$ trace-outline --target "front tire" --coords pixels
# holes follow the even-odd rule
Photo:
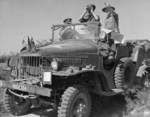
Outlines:
[[[133,80],[134,70],[134,65],[132,61],[128,58],[121,58],[118,63],[115,70],[114,76],[114,80],[116,88],[118,88],[122,89],[128,87],[130,87],[131,86],[133,81],[131,80]]]
[[[89,93],[85,88],[81,87],[68,87],[65,92],[64,92],[62,96],[62,100],[59,108],[58,109],[58,117],[89,117],[91,112],[91,97]]]
[[[4,95],[4,105],[7,111],[8,111],[12,114],[17,116],[25,114],[30,108],[31,104],[29,100],[21,98],[22,97],[18,97],[10,93],[8,89],[7,89]]]

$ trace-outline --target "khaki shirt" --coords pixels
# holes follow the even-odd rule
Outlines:
[[[104,28],[105,27],[107,29],[114,30],[115,32],[119,32],[118,23],[119,18],[118,20],[118,15],[119,14],[116,13],[108,15],[108,17],[106,17],[105,22]]]

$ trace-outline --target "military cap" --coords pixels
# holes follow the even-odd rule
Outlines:
[[[63,22],[67,24],[71,24],[72,20],[72,18],[68,18],[63,21]]]

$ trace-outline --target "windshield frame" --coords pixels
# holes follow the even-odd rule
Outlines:
[[[54,41],[54,39],[55,31],[61,28],[62,27],[73,26],[73,29],[75,29],[75,26],[83,25],[87,26],[85,25],[94,24],[95,24],[101,28],[101,24],[98,22],[88,22],[86,23],[78,23],[66,24],[62,24],[52,25],[51,30],[52,28],[52,41]],[[97,28],[97,30],[98,30],[98,29]]]

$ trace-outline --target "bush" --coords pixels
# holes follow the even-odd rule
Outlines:
[[[7,61],[10,56],[8,55],[1,55],[0,58],[0,63],[3,63]]]
[[[126,97],[127,107],[127,113],[129,114],[123,117],[150,117],[150,90],[142,89],[144,90],[138,90],[133,97],[133,94],[132,97]]]

